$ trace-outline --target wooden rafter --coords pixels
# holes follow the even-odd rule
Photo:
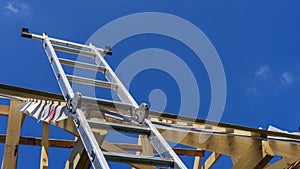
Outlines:
[[[171,124],[175,124],[183,126],[188,126],[200,129],[209,129],[225,133],[226,134],[198,132],[179,130],[173,130],[159,129],[166,140],[194,147],[202,150],[174,149],[175,152],[180,155],[189,155],[197,157],[194,163],[196,168],[199,168],[201,159],[204,155],[205,150],[214,152],[204,163],[203,169],[208,168],[222,155],[230,156],[234,164],[233,168],[266,168],[270,169],[275,168],[286,168],[294,162],[300,159],[300,143],[299,145],[300,136],[286,133],[276,132],[223,123],[219,123],[179,116],[160,112],[150,111],[150,116],[152,120]],[[5,152],[2,167],[15,168],[17,156],[17,150],[18,144],[24,144],[29,145],[42,146],[41,167],[47,166],[47,162],[43,163],[43,159],[47,159],[47,148],[53,146],[57,147],[70,148],[74,147],[73,151],[78,150],[78,147],[83,148],[82,144],[77,146],[73,140],[58,140],[48,139],[44,134],[42,138],[19,137],[19,132],[24,116],[18,113],[13,113],[17,111],[17,102],[21,104],[21,101],[11,100],[11,106],[0,105],[0,116],[8,116],[8,125],[7,130],[8,136],[0,135],[0,142],[5,142]],[[49,100],[64,103],[63,97],[60,95],[16,87],[9,86],[0,84],[0,94],[25,98],[28,99]],[[141,152],[145,155],[153,155],[153,149],[149,149],[150,146],[147,146],[147,140],[140,139],[140,145],[126,144],[114,144],[104,141],[101,146],[102,150],[106,151],[122,153],[129,153],[126,151],[134,151]],[[71,118],[65,120],[53,123],[52,124],[76,136],[79,136]],[[88,157],[85,151],[80,151],[79,156],[81,161],[75,166],[80,166],[80,168],[89,162]],[[282,156],[282,159],[271,165],[268,163],[274,155]],[[97,103],[104,110],[116,110],[110,105],[101,105],[101,102]],[[291,141],[268,139],[268,136],[284,137],[286,139],[290,139]],[[138,164],[128,164],[133,167],[138,168],[153,168],[153,166],[146,166]],[[106,120],[116,123],[127,124],[124,122],[107,118]],[[18,114],[23,117],[12,117]],[[8,158],[9,154],[13,154],[12,158]],[[91,129],[95,132],[100,129]],[[12,123],[15,129],[11,128]],[[10,133],[15,133],[13,137]],[[17,123],[20,127],[16,127]]]

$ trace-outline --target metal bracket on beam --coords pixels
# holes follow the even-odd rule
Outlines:
[[[146,103],[142,103],[139,108],[133,108],[133,110],[131,112],[131,116],[133,120],[141,124],[144,123],[145,119],[147,119],[149,115],[149,108],[147,104]]]
[[[107,55],[112,55],[111,47],[107,46],[104,47],[104,52],[103,53]]]
[[[77,109],[77,108],[81,108],[81,97],[82,97],[81,93],[77,92],[76,92],[73,98],[70,98],[68,95],[66,96],[67,100],[68,109],[69,109],[71,113],[75,114]]]

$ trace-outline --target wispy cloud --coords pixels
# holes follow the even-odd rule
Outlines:
[[[11,1],[13,2],[8,2],[6,6],[5,5],[6,15],[12,14],[27,15],[30,13],[31,9],[31,7],[27,4],[15,1]]]
[[[284,85],[288,85],[294,82],[294,78],[295,79],[293,75],[287,72],[285,72],[281,75],[280,80],[281,84]]]
[[[5,7],[8,11],[12,11],[11,12],[16,14],[17,13],[20,11],[15,7],[14,7],[12,3],[7,3],[9,4]]]
[[[263,65],[265,66],[261,66],[255,73],[255,76],[258,78],[267,79],[271,74],[271,73],[270,69],[268,65]]]

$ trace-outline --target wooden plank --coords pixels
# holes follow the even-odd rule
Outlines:
[[[52,123],[54,125],[74,135],[75,136],[79,136],[79,135],[73,121],[73,118],[70,118],[56,122]]]
[[[170,130],[166,131],[166,130],[159,129],[160,133],[162,133],[162,135],[166,140],[190,146],[199,148],[203,150],[206,150],[230,156],[233,156],[237,154],[241,154],[246,151],[245,150],[251,146],[253,139],[254,138],[240,137],[229,137],[225,135],[202,133],[189,132],[178,130]]]
[[[0,106],[0,116],[8,116],[9,112],[9,106],[1,105]]]
[[[142,149],[142,155],[147,156],[153,156],[154,152],[153,154],[154,149],[153,149],[152,145],[148,139],[147,136],[143,135],[139,135],[139,145],[141,145]]]
[[[197,156],[204,157],[205,153],[205,151],[203,150],[186,149],[181,148],[173,148],[173,150],[176,154],[186,156]],[[113,144],[127,151],[142,151],[142,147],[141,145],[133,144],[121,144],[117,143],[119,144]]]
[[[300,167],[300,160],[299,160],[295,162],[294,163],[287,167],[287,169],[299,169]]]
[[[197,156],[196,156],[194,160],[194,162],[193,169],[200,169],[201,157]]]
[[[18,112],[18,104],[22,104],[22,101],[15,100],[11,100],[10,102],[10,106],[8,119],[7,134],[5,142],[4,155],[2,163],[2,169],[13,169],[17,167],[18,150],[18,146],[20,138],[20,131],[22,124],[25,115]]]
[[[78,139],[70,155],[68,160],[67,161],[65,165],[65,169],[89,169],[91,165],[89,158],[84,148],[82,141],[79,139]]]
[[[252,145],[244,152],[238,161],[233,167],[232,169],[250,168],[259,169],[263,169],[274,156],[274,154],[271,149],[267,141],[254,141]]]
[[[198,149],[196,150],[190,149],[174,148],[173,147],[174,152],[178,155],[189,156],[193,156],[204,157],[205,155],[205,151],[203,150]]]
[[[284,137],[289,138],[300,139],[300,135],[294,135],[286,133],[277,132],[264,130],[256,128],[252,128],[248,127],[225,123],[209,121],[204,119],[197,119],[189,117],[176,115],[177,114],[172,114],[163,112],[159,112],[150,110],[149,112],[151,117],[156,118],[160,117],[159,118],[167,120],[173,120],[185,122],[187,124],[194,123],[201,125],[201,124],[205,124],[230,129],[234,129],[247,131],[255,133],[258,133],[258,135],[267,136],[273,136]],[[4,84],[0,84],[0,94],[2,94],[21,97],[27,98],[40,99],[47,100],[64,101],[64,99],[62,95],[46,92],[30,89],[13,86],[6,85]],[[114,108],[109,105],[104,105],[101,103],[96,103],[98,104],[103,108],[105,108],[111,110],[117,110]]]
[[[205,156],[204,155],[203,153],[203,156],[195,156],[194,162],[193,169],[200,169],[201,159],[201,157]],[[200,150],[202,149],[198,149],[196,150]]]
[[[284,158],[282,158],[273,164],[272,164],[265,168],[268,169],[280,169],[285,168],[292,164],[293,162],[297,161],[297,160],[296,156],[295,158],[282,157]]]
[[[214,152],[209,156],[209,157],[204,163],[201,167],[201,169],[210,169],[212,166],[213,168],[213,166],[221,156],[222,155]]]
[[[73,148],[75,144],[75,141],[73,140],[61,140],[49,139],[49,147],[67,148]],[[19,144],[33,146],[41,146],[42,144],[42,140],[41,138],[27,137],[20,137],[20,139]],[[0,135],[0,143],[5,143],[6,137],[6,135]]]
[[[299,157],[300,151],[300,144],[293,143],[289,142],[283,142],[279,141],[269,140],[268,143],[272,149],[275,154],[280,156],[292,158],[297,157],[300,159],[300,155]]]
[[[43,122],[42,127],[42,131],[41,150],[40,165],[40,169],[48,169],[48,160],[49,144],[49,123]]]
[[[29,98],[45,100],[49,100],[64,101],[64,99],[62,95],[50,93],[48,92],[41,91],[25,88],[14,86],[12,86],[4,84],[0,84],[0,93],[6,95],[11,96],[15,96],[25,98]]]

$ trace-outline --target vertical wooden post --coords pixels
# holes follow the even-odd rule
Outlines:
[[[11,100],[10,102],[10,106],[8,118],[7,132],[6,137],[5,144],[4,155],[2,163],[2,169],[15,169],[17,166],[18,151],[18,147],[20,139],[20,132],[25,115],[18,112],[18,104],[22,104],[22,101],[18,100]]]
[[[202,156],[195,156],[193,169],[200,169],[201,157]],[[198,147],[197,150],[199,150]]]
[[[42,127],[42,133],[41,150],[40,165],[40,169],[48,169],[48,158],[49,142],[49,123],[43,122]]]

